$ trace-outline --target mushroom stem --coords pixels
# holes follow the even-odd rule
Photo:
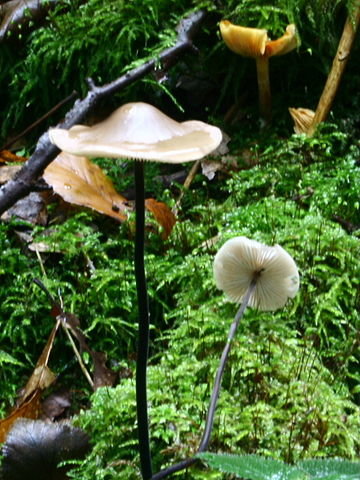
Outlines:
[[[346,66],[355,37],[360,20],[360,6],[358,6],[351,16],[350,14],[347,18],[334,60],[323,91],[316,109],[312,123],[307,133],[308,136],[312,136],[320,122],[325,120],[330,110]]]
[[[149,480],[152,476],[151,455],[150,451],[149,428],[147,406],[147,367],[149,344],[149,307],[145,272],[144,257],[145,207],[144,178],[144,165],[142,161],[135,161],[135,206],[136,222],[135,245],[135,273],[138,304],[138,314],[139,318],[138,337],[137,365],[136,370],[136,396],[139,448],[141,469],[143,480]]]
[[[220,390],[223,374],[231,347],[232,342],[234,338],[241,319],[245,311],[251,296],[255,290],[257,277],[255,277],[250,284],[248,289],[244,296],[239,309],[230,328],[226,344],[223,350],[216,375],[206,420],[203,436],[198,449],[198,452],[202,452],[206,451],[209,443],[214,421],[214,417]]]
[[[239,309],[230,328],[226,344],[221,355],[219,366],[216,375],[213,389],[209,405],[204,431],[197,453],[203,452],[207,450],[213,426],[215,412],[220,391],[222,378],[233,339],[235,336],[240,320],[241,320],[256,286],[257,276],[255,276],[249,286],[248,289],[243,298]],[[169,467],[155,474],[150,480],[160,480],[176,472],[183,470],[198,461],[197,456],[191,457]]]
[[[269,58],[265,56],[256,57],[257,79],[258,84],[259,96],[259,106],[260,114],[267,124],[271,122],[271,94],[269,72]]]

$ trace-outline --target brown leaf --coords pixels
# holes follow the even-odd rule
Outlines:
[[[91,349],[90,353],[92,357],[94,364],[93,381],[94,379],[94,390],[100,387],[105,386],[113,386],[118,378],[118,374],[106,366],[107,356],[104,352],[97,352]]]
[[[45,169],[43,177],[56,193],[69,203],[88,207],[123,222],[127,219],[126,210],[127,210],[126,199],[117,193],[111,181],[104,173],[99,166],[93,163],[85,157],[76,156],[63,152]]]
[[[107,357],[105,353],[92,350],[87,343],[85,336],[80,329],[80,321],[74,314],[63,312],[61,316],[63,321],[71,331],[79,343],[81,351],[86,351],[91,357],[94,363],[93,378],[94,390],[102,386],[113,386],[118,377],[117,373],[107,367],[106,364]]]
[[[46,418],[52,421],[63,414],[65,410],[71,406],[71,394],[70,390],[64,388],[50,394],[42,403],[42,418]]]
[[[0,171],[0,184],[4,184],[5,183],[14,177],[17,172],[23,167],[19,165],[4,165],[6,166],[1,166]],[[2,159],[0,157],[0,163]]]
[[[14,409],[10,415],[6,418],[0,421],[0,443],[4,442],[7,434],[11,428],[14,422],[19,418],[26,418],[35,419],[39,417],[41,409],[40,402],[41,390],[36,390],[21,406]]]
[[[165,203],[159,202],[154,199],[150,198],[145,200],[145,206],[154,216],[156,220],[163,228],[162,237],[164,240],[167,239],[171,232],[173,227],[176,222],[176,218],[172,211]]]
[[[8,150],[1,150],[0,153],[0,163],[17,162],[24,162],[28,159],[27,158],[19,156],[15,154]]]
[[[54,326],[45,346],[38,360],[35,368],[25,387],[22,392],[21,397],[18,399],[17,404],[19,406],[26,401],[28,397],[38,390],[43,390],[52,384],[55,380],[55,376],[47,366],[48,361],[59,325],[57,321],[55,326]]]
[[[40,413],[40,398],[42,390],[51,385],[55,379],[55,376],[47,366],[49,357],[60,322],[57,321],[49,336],[46,344],[38,360],[35,368],[33,372],[16,403],[16,406],[8,417],[0,421],[0,442],[3,442],[9,430],[14,422],[20,417],[36,419]]]
[[[23,198],[19,200],[8,210],[1,215],[1,219],[5,220],[9,220],[13,217],[17,217],[22,219],[33,224],[40,225],[46,225],[47,221],[47,211],[44,199],[42,194],[37,192],[31,192],[30,194]]]

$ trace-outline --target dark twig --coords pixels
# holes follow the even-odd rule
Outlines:
[[[66,116],[65,121],[58,125],[62,128],[69,128],[75,124],[82,122],[89,113],[93,112],[100,101],[105,98],[110,96],[154,70],[159,62],[166,65],[176,62],[178,56],[186,51],[191,50],[193,46],[192,39],[206,16],[206,12],[200,9],[181,21],[178,30],[178,39],[175,45],[164,50],[156,59],[150,60],[128,72],[124,75],[110,83],[100,87],[96,87],[93,82],[87,95],[83,100],[75,102],[73,107]],[[60,152],[58,148],[50,142],[49,137],[46,131],[38,141],[35,151],[17,175],[0,188],[0,215],[13,205],[16,201],[28,194],[32,189],[33,184],[39,176],[41,176],[44,170]]]
[[[256,286],[256,278],[253,279],[245,295],[238,311],[230,328],[226,344],[223,350],[216,375],[208,411],[203,435],[197,453],[203,452],[207,450],[212,430],[217,403],[219,396],[223,373],[226,365],[232,342],[234,338],[241,319],[247,307],[250,298]],[[182,461],[163,470],[154,475],[150,480],[159,480],[188,467],[195,463],[198,460],[195,456]]]
[[[4,145],[0,149],[0,151],[7,149],[12,145],[18,140],[24,136],[36,127],[43,121],[52,115],[60,108],[65,104],[73,99],[78,96],[78,92],[74,91],[72,93],[52,108],[45,114],[30,125],[24,130],[19,134],[14,137],[10,140]]]

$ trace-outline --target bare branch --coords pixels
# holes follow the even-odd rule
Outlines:
[[[89,79],[90,90],[84,99],[76,102],[73,107],[66,115],[64,122],[60,124],[60,128],[68,128],[84,120],[87,115],[95,110],[99,101],[119,91],[154,70],[160,61],[167,67],[177,61],[179,55],[193,48],[192,40],[206,15],[206,11],[198,10],[182,20],[177,28],[178,38],[175,45],[166,49],[155,59],[150,60],[128,72],[119,78],[108,84],[98,87]],[[48,134],[46,131],[39,139],[33,154],[16,176],[0,188],[0,215],[13,205],[16,201],[25,196],[32,190],[33,184],[51,162],[61,151],[50,142]]]

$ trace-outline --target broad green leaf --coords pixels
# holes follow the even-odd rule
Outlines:
[[[312,478],[304,472],[294,467],[277,460],[269,459],[255,455],[244,455],[240,456],[224,454],[216,454],[207,452],[197,455],[202,459],[212,468],[219,470],[225,473],[229,473],[234,474],[241,478],[248,480],[309,480]]]
[[[341,459],[314,459],[310,460],[303,460],[296,465],[309,474],[311,479],[328,480],[360,480],[360,462],[353,462]]]

